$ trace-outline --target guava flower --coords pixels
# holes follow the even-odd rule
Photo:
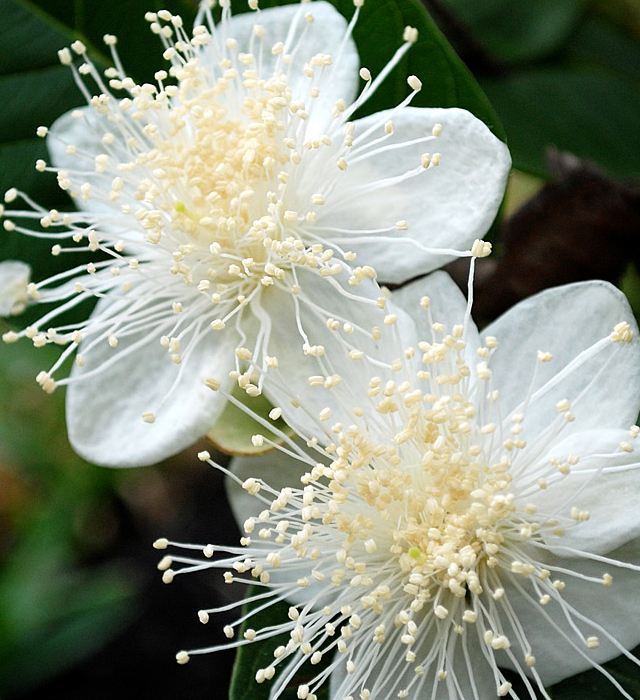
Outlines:
[[[277,452],[258,458],[236,460],[231,475],[244,488],[231,499],[244,532],[240,547],[206,545],[198,558],[195,546],[158,540],[156,548],[177,547],[159,563],[166,582],[195,569],[224,569],[226,582],[253,583],[254,612],[284,600],[290,603],[289,615],[265,628],[253,627],[251,611],[225,630],[232,648],[260,641],[273,644],[273,660],[257,672],[256,681],[271,683],[270,698],[278,698],[299,669],[308,681],[296,688],[300,700],[313,700],[324,683],[329,685],[329,699],[390,698],[480,700],[498,696],[550,698],[544,687],[588,668],[598,668],[627,699],[632,697],[601,664],[622,653],[639,663],[627,650],[640,642],[638,580],[640,569],[639,467],[636,419],[640,405],[640,359],[630,310],[622,294],[606,283],[590,282],[549,290],[514,307],[489,327],[481,341],[461,294],[443,272],[425,282],[413,283],[397,294],[397,301],[415,308],[419,339],[403,338],[391,321],[379,331],[389,341],[375,363],[350,347],[341,362],[333,352],[330,375],[320,369],[303,384],[292,375],[288,390],[298,409],[289,402],[279,407],[301,434],[302,443],[283,440]],[[502,669],[514,671],[522,681],[523,693],[518,695]],[[305,397],[316,392],[321,410],[306,410]],[[179,652],[178,662],[220,647]],[[332,332],[348,347],[351,338],[338,329]],[[432,297],[417,302],[425,286]],[[199,611],[204,623],[215,611]],[[291,482],[297,464],[300,483]],[[283,632],[287,641],[272,641]]]
[[[38,346],[51,343],[66,346],[55,365],[37,377],[47,393],[67,383],[67,419],[71,442],[82,455],[95,462],[117,465],[150,463],[180,450],[211,429],[226,403],[204,386],[204,378],[213,375],[227,388],[235,381],[252,396],[262,390],[251,378],[279,360],[271,329],[286,327],[286,345],[310,352],[309,333],[359,296],[366,297],[361,306],[374,306],[379,295],[373,283],[376,273],[387,282],[398,282],[431,270],[464,251],[490,225],[500,201],[510,162],[506,147],[480,122],[464,110],[418,109],[410,105],[421,84],[414,75],[408,79],[408,95],[396,108],[361,119],[352,118],[416,40],[417,30],[407,27],[401,46],[378,77],[360,66],[352,35],[361,2],[349,24],[328,2],[305,3],[232,16],[226,1],[217,27],[205,2],[190,36],[179,17],[163,10],[146,16],[165,48],[154,83],[137,84],[120,65],[114,36],[104,36],[115,66],[100,74],[79,40],[60,52],[60,60],[71,69],[88,105],[62,116],[50,130],[41,126],[37,134],[46,137],[53,165],[38,160],[37,170],[57,172],[59,186],[73,197],[80,211],[69,213],[45,210],[15,188],[4,195],[8,207],[23,199],[28,208],[5,211],[4,229],[54,239],[53,255],[85,250],[96,253],[95,263],[71,266],[66,272],[28,286],[31,301],[56,305],[26,330],[4,334],[5,342],[27,336]],[[93,298],[99,301],[88,318],[72,325],[57,318]],[[63,362],[77,351],[71,377],[57,377]],[[266,313],[267,304],[276,310],[293,299],[293,316]],[[43,229],[37,233],[19,224],[21,218],[38,219]]]

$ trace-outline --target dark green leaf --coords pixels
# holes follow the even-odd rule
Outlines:
[[[130,620],[133,589],[125,571],[111,565],[92,572],[68,571],[61,562],[46,562],[41,558],[18,571],[19,578],[10,583],[5,575],[0,581],[4,609],[11,612],[13,618],[0,620],[3,641],[0,647],[0,685],[4,690],[19,689],[24,690],[71,666],[98,649]],[[47,570],[47,563],[55,564]]]
[[[0,343],[0,482],[2,486],[2,535],[3,557],[0,572],[0,691],[23,690],[72,665],[100,647],[130,620],[131,602],[136,586],[130,571],[124,572],[119,565],[109,564],[83,569],[78,565],[80,549],[92,547],[86,512],[99,517],[98,542],[103,530],[113,481],[119,476],[117,471],[97,470],[83,462],[70,448],[64,427],[63,392],[46,396],[34,380],[38,370],[49,366],[58,353],[54,348],[10,347]],[[85,524],[80,536],[77,529]],[[0,332],[5,330],[0,320]]]
[[[495,58],[508,62],[516,62],[529,61],[543,57],[560,48],[575,27],[582,14],[585,5],[584,0],[530,0],[526,2],[514,2],[510,0],[444,0],[444,4],[462,20],[478,42]]]
[[[612,175],[622,177],[640,173],[640,131],[637,127],[638,115],[634,105],[640,104],[640,85],[618,76],[599,71],[584,71],[564,69],[543,70],[515,72],[503,78],[483,79],[482,85],[502,119],[508,137],[515,168],[546,177],[545,148],[555,147],[595,161]]]
[[[565,53],[567,63],[577,64],[582,67],[597,66],[609,72],[616,73],[636,81],[640,75],[640,42],[618,29],[612,24],[594,15],[585,18],[579,25],[566,46]]]
[[[35,5],[65,26],[74,34],[81,36],[88,45],[104,55],[108,55],[103,46],[103,37],[105,33],[116,35],[118,39],[118,51],[126,71],[138,81],[152,81],[154,72],[161,67],[163,49],[159,38],[150,31],[149,24],[145,19],[145,13],[162,8],[181,15],[187,28],[193,24],[197,3],[186,0],[95,0],[77,0],[72,3],[63,3],[58,0],[34,0]]]
[[[48,124],[63,112],[80,104],[83,100],[74,84],[71,72],[59,65],[57,50],[72,40],[72,33],[65,33],[60,25],[29,5],[12,0],[0,0],[0,14],[4,21],[0,24],[0,42],[3,48],[0,64],[0,102],[3,106],[0,116],[0,194],[11,186],[32,187],[37,182],[34,171],[35,159],[47,157],[44,141],[35,137],[36,127]],[[55,203],[66,200],[61,194],[55,193]]]

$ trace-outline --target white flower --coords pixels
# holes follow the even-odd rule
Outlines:
[[[419,338],[402,342],[393,324],[382,331],[390,339],[374,366],[370,359],[338,361],[334,352],[329,385],[320,370],[303,385],[292,373],[287,391],[294,397],[318,393],[311,415],[298,422],[306,406],[280,405],[288,421],[301,428],[304,449],[286,440],[278,453],[235,462],[232,472],[245,491],[233,499],[236,515],[244,527],[243,547],[220,547],[228,556],[217,561],[171,553],[161,564],[166,582],[183,572],[210,567],[227,569],[226,580],[256,580],[260,608],[285,598],[292,606],[289,617],[268,628],[251,630],[225,646],[239,646],[286,632],[289,642],[273,651],[273,661],[257,673],[257,680],[271,682],[271,698],[277,698],[300,666],[311,680],[298,689],[298,698],[313,699],[322,683],[329,683],[331,700],[396,697],[477,700],[506,695],[533,698],[547,686],[592,666],[605,675],[627,698],[632,698],[600,664],[622,653],[639,663],[627,650],[640,642],[638,582],[640,571],[640,463],[635,422],[640,404],[640,352],[627,318],[633,318],[622,294],[606,283],[585,283],[549,290],[515,307],[488,328],[482,342],[459,292],[443,272],[412,285],[398,293],[397,300],[416,309]],[[526,688],[519,696],[501,671],[515,670]],[[417,306],[418,290],[427,285],[432,299]],[[179,653],[180,662],[212,648]],[[320,671],[313,665],[323,659],[329,664]],[[305,472],[297,486],[291,475]]]
[[[89,105],[62,116],[49,131],[42,126],[54,165],[39,160],[37,170],[57,172],[59,186],[70,193],[80,209],[75,214],[44,210],[16,188],[6,192],[6,204],[23,199],[32,210],[5,211],[5,229],[56,239],[52,254],[78,250],[96,252],[96,260],[30,286],[31,300],[57,305],[33,326],[4,336],[7,341],[25,335],[38,344],[68,344],[57,363],[38,378],[46,392],[68,383],[67,414],[70,439],[79,452],[94,462],[121,465],[149,463],[182,449],[212,428],[226,402],[205,387],[203,378],[212,376],[226,388],[235,380],[252,395],[260,391],[251,374],[276,363],[279,349],[271,330],[286,328],[286,346],[309,347],[307,335],[359,294],[372,306],[379,294],[371,283],[377,272],[386,282],[400,281],[440,266],[487,229],[497,211],[509,165],[508,149],[480,122],[464,110],[419,109],[409,106],[421,83],[409,77],[410,95],[394,109],[353,122],[353,115],[416,40],[416,31],[407,27],[403,44],[376,79],[360,66],[351,33],[360,8],[349,25],[327,2],[305,3],[231,17],[226,1],[221,23],[215,27],[205,2],[190,38],[178,17],[164,10],[146,17],[163,43],[165,68],[155,72],[156,83],[138,85],[124,72],[115,49],[116,38],[106,35],[115,65],[100,75],[79,40],[60,52],[61,62],[70,67]],[[73,325],[56,325],[58,315],[93,297],[99,300],[90,318]],[[76,364],[69,378],[56,378],[62,362],[77,349]],[[21,216],[39,220],[44,231],[35,234],[18,224]],[[283,305],[293,311],[290,317],[278,311]],[[365,87],[358,93],[359,74]]]

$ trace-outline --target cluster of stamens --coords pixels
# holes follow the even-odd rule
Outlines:
[[[222,23],[212,35],[213,20],[206,10],[209,26],[197,25],[188,37],[180,17],[164,10],[146,15],[152,31],[162,40],[168,69],[155,72],[155,83],[138,84],[122,70],[113,35],[103,37],[115,64],[101,75],[88,56],[84,43],[77,41],[59,52],[61,62],[70,68],[89,106],[71,115],[95,133],[96,152],[86,152],[69,137],[40,126],[37,133],[64,155],[69,167],[57,168],[40,159],[37,170],[56,172],[59,186],[82,204],[99,207],[99,214],[45,210],[15,188],[5,194],[6,205],[22,198],[32,210],[2,211],[5,230],[37,235],[15,222],[22,218],[38,219],[47,237],[61,240],[71,238],[77,247],[52,246],[52,254],[83,251],[100,254],[100,259],[27,287],[30,302],[58,302],[60,306],[23,331],[9,331],[2,336],[7,343],[26,335],[38,347],[51,343],[69,344],[56,364],[37,378],[47,392],[71,380],[53,378],[60,366],[84,342],[76,361],[82,367],[95,344],[107,343],[113,348],[141,330],[157,339],[176,365],[187,359],[207,331],[221,332],[231,324],[241,339],[247,314],[260,316],[260,297],[274,286],[290,295],[304,295],[296,270],[302,268],[325,278],[344,274],[352,287],[376,277],[374,268],[351,266],[356,254],[327,239],[315,223],[327,201],[339,194],[339,179],[352,157],[367,158],[367,146],[359,143],[350,116],[368,98],[384,75],[374,82],[367,68],[360,71],[366,87],[352,105],[339,98],[328,114],[318,114],[324,81],[331,79],[332,56],[320,53],[297,65],[293,59],[304,51],[305,28],[293,45],[266,45],[265,28],[257,22],[253,27],[252,52],[240,52],[237,41],[228,34],[229,6],[225,3]],[[234,374],[254,393],[261,390],[249,379],[253,363],[262,371],[275,361],[268,355],[268,332],[262,332],[251,347],[237,346],[251,361],[236,357]],[[71,326],[55,326],[55,317],[85,300],[112,296],[120,313],[103,313]],[[406,28],[405,41],[383,73],[387,73],[417,38],[416,29]],[[420,163],[413,164],[407,177],[438,164],[439,154],[424,154]],[[300,71],[307,91],[303,98],[290,88],[293,70]],[[394,130],[392,120],[380,125],[382,136],[373,141],[374,151]],[[261,68],[265,54],[275,61],[275,70],[266,76]],[[412,91],[400,108],[422,87],[413,75],[408,81]],[[314,22],[313,12],[301,13],[303,27]],[[90,78],[100,90],[92,95],[86,86]],[[395,223],[394,232],[407,230],[406,220]],[[441,127],[437,124],[424,141],[437,137]],[[155,413],[147,412],[144,419],[152,423]]]
[[[225,560],[203,564],[184,557],[165,557],[160,566],[168,583],[176,573],[211,566],[232,568],[224,574],[227,582],[252,580],[281,594],[280,570],[285,571],[289,601],[296,603],[279,631],[289,631],[290,642],[274,651],[273,663],[257,672],[257,682],[274,679],[275,698],[284,687],[292,666],[276,677],[276,668],[285,661],[296,667],[333,657],[330,668],[346,664],[345,696],[371,697],[415,694],[426,683],[444,682],[452,669],[452,638],[476,636],[496,665],[496,693],[504,697],[513,687],[497,668],[501,652],[513,656],[512,646],[520,650],[519,667],[535,674],[536,658],[525,631],[517,622],[508,597],[520,589],[542,610],[552,602],[565,615],[573,615],[563,599],[566,571],[545,561],[544,553],[565,531],[589,519],[589,512],[573,505],[561,513],[546,515],[529,498],[569,475],[580,459],[572,454],[549,460],[544,477],[533,481],[526,476],[531,466],[527,451],[525,414],[517,412],[500,421],[497,391],[492,386],[490,360],[499,343],[488,336],[475,366],[470,367],[462,325],[447,332],[443,324],[432,322],[433,338],[403,352],[404,359],[389,367],[399,379],[371,377],[364,405],[351,396],[354,424],[335,423],[326,429],[327,439],[309,438],[311,453],[300,454],[300,460],[310,465],[299,486],[275,491],[258,478],[247,478],[241,486],[265,505],[263,510],[245,522],[241,549]],[[367,675],[376,664],[383,648],[387,657],[402,658],[415,672],[401,681],[380,679],[368,686]],[[345,391],[341,376],[309,377],[312,391]],[[549,425],[559,432],[573,421],[569,401],[561,400]],[[310,684],[298,688],[298,698],[313,699],[326,674],[321,670]],[[242,638],[229,643],[230,647],[269,637],[245,625]],[[620,324],[606,342],[630,342],[629,325]],[[593,633],[582,640],[586,650],[599,647],[599,637]],[[614,578],[606,572],[591,581],[609,588]],[[318,425],[325,425],[331,414],[327,407],[318,414]],[[181,663],[205,649],[177,655]],[[551,362],[551,353],[540,352],[538,362]],[[634,440],[640,431],[635,425],[628,434]],[[634,450],[628,441],[618,447],[624,451]],[[174,572],[173,563],[182,562],[187,566]],[[234,626],[227,626],[225,633],[233,639]],[[432,638],[430,650],[420,642]],[[199,613],[205,622],[211,610]]]

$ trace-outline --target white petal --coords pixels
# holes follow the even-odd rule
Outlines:
[[[229,469],[241,483],[250,478],[260,479],[277,492],[286,487],[302,488],[300,478],[313,467],[278,450],[269,453],[254,457],[236,457],[230,462]],[[313,600],[318,592],[318,583],[303,588],[296,585],[298,578],[311,573],[311,564],[307,570],[303,563],[301,568],[294,566],[284,566],[270,570],[270,582],[277,587],[290,586],[290,594],[287,598],[288,602],[298,605],[304,605],[313,601],[312,609],[335,603],[328,595],[323,596],[320,602]],[[250,494],[235,481],[228,478],[225,482],[226,492],[236,522],[241,531],[247,519],[256,518],[268,506],[264,501]],[[274,550],[273,542],[254,537],[251,546],[253,550],[263,549],[267,552]],[[323,573],[330,579],[332,570],[339,567],[337,561],[333,567],[328,565],[323,568]],[[273,494],[262,491],[260,495],[265,496],[269,502],[274,498]],[[333,589],[330,594],[339,596],[339,589]],[[300,449],[304,449],[300,443]]]
[[[0,261],[0,317],[9,315],[15,312],[27,299],[26,289],[30,279],[31,269],[29,265],[23,262],[10,260]]]
[[[108,196],[113,178],[114,166],[108,167],[105,173],[96,173],[95,157],[101,154],[110,154],[112,164],[129,162],[131,159],[121,134],[106,118],[100,118],[94,109],[87,106],[69,111],[58,118],[50,128],[46,143],[53,163],[58,169],[67,170],[70,174],[75,189],[85,182],[90,183],[93,195],[98,192]],[[79,196],[74,198],[76,206],[80,209],[99,216],[100,230],[108,229],[109,223],[121,214],[121,205],[127,203],[136,209],[140,207],[140,202],[128,196],[125,188],[117,204],[107,201],[102,201],[94,196],[84,199]],[[114,134],[114,142],[107,148],[102,142],[102,138],[107,131]],[[75,151],[71,155],[66,149],[70,146],[74,147]],[[74,175],[75,171],[81,171],[83,175]]]
[[[201,437],[212,427],[225,406],[225,398],[205,386],[205,379],[210,376],[224,380],[233,366],[233,354],[237,339],[235,335],[225,332],[224,336],[209,334],[196,345],[190,357],[179,366],[171,362],[166,349],[161,346],[155,334],[150,334],[141,346],[126,355],[127,346],[143,339],[144,334],[123,337],[116,348],[111,348],[105,340],[86,354],[84,367],[74,366],[71,378],[80,380],[69,383],[66,401],[67,425],[71,444],[78,453],[93,463],[111,466],[140,466],[157,462],[184,449]],[[84,374],[102,365],[114,357],[120,359],[92,379],[82,379]],[[149,424],[143,420],[142,413],[155,412],[155,422]],[[160,408],[180,370],[183,376]]]
[[[438,669],[435,663],[419,677],[413,668],[432,651],[434,644],[440,641],[432,630],[427,634],[419,629],[416,640],[411,648],[416,654],[416,663],[407,663],[404,659],[407,647],[399,643],[391,644],[388,638],[380,645],[369,639],[353,645],[353,660],[358,670],[366,664],[371,668],[365,679],[357,684],[371,690],[371,698],[395,698],[400,690],[409,689],[408,700],[421,700],[425,698],[436,700],[484,700],[497,696],[493,670],[484,658],[479,641],[472,627],[468,627],[463,640],[467,648],[467,659],[462,647],[463,637],[456,637],[453,644],[448,645],[446,656],[448,662],[446,679],[439,681],[434,678]],[[330,700],[341,700],[351,692],[355,697],[353,677],[346,673],[346,653],[336,669],[331,673],[329,695]],[[391,621],[387,621],[387,638],[400,634]],[[432,695],[434,684],[437,688],[436,694]]]
[[[320,97],[315,98],[313,111],[327,123],[331,118],[331,109],[340,97],[349,103],[354,99],[358,85],[359,57],[351,36],[345,41],[347,22],[328,2],[315,2],[306,4],[287,5],[234,16],[227,30],[229,35],[238,41],[238,51],[252,52],[261,66],[260,76],[265,79],[281,68],[287,73],[289,84],[295,99],[303,99],[310,105],[308,94],[311,83],[303,72],[304,64],[317,54],[329,54],[332,59],[332,65],[324,70]],[[273,55],[271,49],[278,42],[284,42],[284,52],[291,54],[290,69],[282,65],[281,55]],[[264,25],[265,35],[262,41],[263,50],[258,54],[259,41],[252,35],[256,24]],[[311,13],[315,20],[309,24],[305,18],[306,13]]]
[[[242,482],[250,478],[261,479],[272,488],[278,491],[286,487],[301,488],[300,477],[309,471],[310,466],[277,449],[268,453],[257,456],[247,457],[235,457],[230,461],[229,470]],[[265,508],[265,504],[242,488],[234,481],[227,479],[225,483],[227,496],[236,521],[240,527],[248,518],[257,516]]]
[[[575,433],[557,444],[535,465],[527,465],[523,478],[530,477],[533,482],[542,471],[549,468],[550,459],[565,461],[570,454],[580,458],[565,477],[555,470],[555,475],[547,479],[548,488],[539,491],[526,500],[538,505],[541,512],[552,517],[569,517],[573,506],[590,513],[589,519],[567,529],[562,536],[547,538],[548,545],[605,554],[640,535],[640,445],[630,437],[628,431],[608,429]],[[621,442],[635,448],[635,452],[627,452],[620,448]],[[571,552],[565,552],[563,556],[571,556]]]
[[[269,352],[278,358],[279,366],[276,370],[270,370],[263,391],[271,402],[283,409],[284,418],[294,429],[307,438],[328,434],[331,426],[338,421],[350,425],[355,419],[352,409],[368,401],[368,383],[371,377],[377,375],[384,377],[391,372],[388,366],[401,352],[399,343],[389,342],[391,334],[383,332],[381,341],[375,342],[363,332],[356,331],[353,335],[343,332],[343,321],[360,327],[369,335],[373,326],[383,326],[386,314],[395,313],[398,319],[396,326],[400,335],[411,346],[415,337],[413,322],[401,309],[388,305],[385,310],[379,309],[374,302],[382,293],[378,287],[365,281],[356,287],[349,287],[344,281],[344,276],[330,278],[339,284],[335,286],[327,279],[300,269],[297,273],[302,291],[297,297],[299,308],[295,310],[293,297],[278,290],[262,296],[262,304],[267,314],[278,322],[273,324],[269,341]],[[348,354],[350,344],[374,355],[382,363],[373,367],[365,360],[351,360]],[[344,380],[333,389],[310,385],[309,377],[339,375]],[[306,333],[310,345],[321,345],[326,349],[320,358],[303,354],[303,339],[297,329],[297,322]],[[340,322],[340,330],[330,331],[325,322],[330,315]],[[321,422],[318,417],[321,409],[331,408],[331,418]],[[291,398],[300,404],[299,408],[292,407]]]
[[[607,282],[594,281],[574,284],[547,290],[516,305],[484,330],[483,336],[496,336],[500,345],[490,362],[494,387],[500,390],[500,404],[504,416],[513,410],[526,398],[537,365],[536,388],[541,387],[568,366],[568,373],[560,382],[531,404],[525,413],[523,436],[530,442],[557,417],[556,403],[568,398],[577,420],[566,425],[559,437],[564,437],[572,432],[608,427],[617,428],[630,426],[636,420],[640,406],[640,344],[633,315],[623,294]],[[584,364],[573,362],[577,355],[611,333],[613,326],[621,321],[628,321],[636,334],[632,343],[612,343]],[[536,362],[537,350],[552,352],[553,360],[549,362]]]
[[[524,630],[531,648],[523,650],[536,656],[536,669],[546,687],[592,667],[592,662],[602,663],[620,655],[623,649],[631,649],[640,643],[640,627],[637,622],[640,616],[640,597],[638,593],[638,571],[614,567],[608,564],[580,559],[562,560],[550,562],[551,566],[556,563],[579,574],[599,578],[606,572],[613,577],[613,584],[606,589],[602,584],[592,583],[566,575],[560,576],[566,585],[561,594],[562,599],[595,624],[600,625],[617,639],[619,647],[608,641],[605,635],[592,626],[576,620],[585,639],[579,638],[570,626],[559,604],[553,601],[544,606],[539,605],[536,593],[531,602],[510,585],[505,585],[506,593],[520,625]],[[640,539],[635,541],[611,553],[612,558],[640,566]],[[595,649],[588,649],[584,640],[591,636],[597,636],[601,645]],[[564,635],[574,641],[579,651],[572,648]],[[505,658],[504,666],[513,668],[512,663]],[[518,652],[512,643],[512,648],[517,657]]]
[[[432,330],[427,312],[420,305],[420,301],[423,296],[429,297],[429,306],[434,322],[441,322],[447,327],[447,332],[451,332],[453,325],[463,325],[467,306],[466,299],[456,284],[447,273],[439,270],[429,275],[407,284],[393,292],[392,301],[403,309],[411,316],[417,327],[418,339],[430,341]],[[473,372],[478,359],[477,350],[480,346],[478,330],[470,318],[464,332],[464,340],[466,344],[466,360]]]
[[[511,163],[507,147],[494,136],[484,124],[469,113],[460,109],[426,109],[409,107],[396,112],[389,110],[355,121],[355,148],[360,148],[356,138],[371,127],[377,125],[366,141],[370,142],[384,135],[384,123],[393,121],[394,131],[384,142],[383,146],[400,145],[390,150],[374,146],[370,156],[355,163],[356,151],[346,156],[348,167],[340,182],[341,201],[337,204],[332,196],[332,207],[318,217],[318,225],[359,230],[393,227],[400,221],[407,221],[408,231],[392,231],[393,242],[367,237],[359,241],[357,232],[348,246],[357,253],[361,262],[373,265],[384,282],[399,283],[437,268],[453,258],[423,248],[440,248],[469,249],[474,239],[482,237],[492,223],[502,198]],[[427,152],[441,154],[440,164],[393,185],[385,181],[421,167],[421,155]],[[430,135],[435,124],[442,124],[442,133],[437,139],[413,144],[409,142]]]

